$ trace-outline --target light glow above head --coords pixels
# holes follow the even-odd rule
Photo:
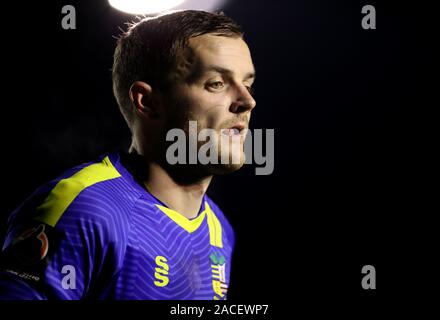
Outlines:
[[[108,0],[109,4],[114,8],[120,11],[130,14],[155,14],[169,10],[188,10],[190,9],[194,10],[213,11],[220,10],[222,7],[228,0]]]
[[[121,11],[132,14],[147,14],[156,13],[174,8],[179,5],[186,1],[184,0],[158,0],[160,1],[154,0],[109,0],[109,4],[113,7]]]

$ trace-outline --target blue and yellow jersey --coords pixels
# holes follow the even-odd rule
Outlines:
[[[189,220],[179,213],[169,208],[151,194],[137,182],[132,172],[121,160],[122,154],[112,153],[103,156],[95,162],[85,164],[69,170],[56,179],[41,187],[13,212],[9,220],[7,234],[1,257],[0,286],[0,299],[225,299],[230,277],[231,257],[234,245],[234,236],[232,228],[221,211],[206,194],[196,219]]]

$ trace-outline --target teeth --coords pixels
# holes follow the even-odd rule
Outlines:
[[[235,128],[231,128],[233,129],[222,129],[222,134],[229,136],[240,135],[240,130]]]

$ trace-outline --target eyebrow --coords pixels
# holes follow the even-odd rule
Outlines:
[[[234,73],[232,70],[218,66],[214,65],[210,65],[203,71],[205,72],[214,71],[222,74],[233,75]],[[256,78],[256,72],[254,71],[252,72],[250,72],[246,73],[243,79],[243,81],[252,79],[255,80]]]

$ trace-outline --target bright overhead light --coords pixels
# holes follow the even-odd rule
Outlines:
[[[109,4],[116,9],[131,14],[154,14],[171,9],[176,10],[186,10],[191,9],[196,10],[213,11],[220,10],[228,0],[108,0]]]
[[[119,10],[127,13],[136,14],[147,14],[156,13],[174,8],[186,1],[184,0],[109,0],[110,5],[115,8]]]

